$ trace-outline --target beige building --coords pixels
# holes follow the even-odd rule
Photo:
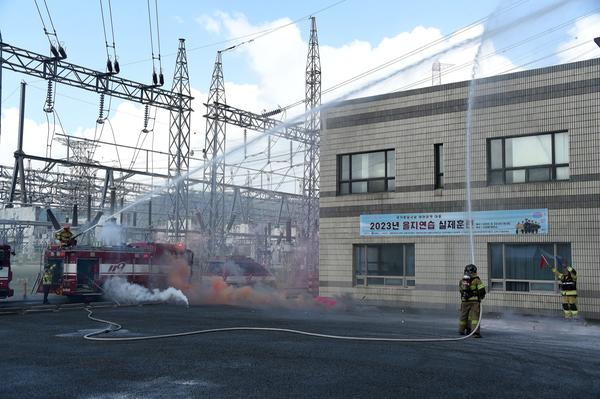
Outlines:
[[[540,267],[542,254],[550,264],[572,264],[578,272],[578,298],[580,313],[587,318],[600,318],[600,89],[600,58],[493,77],[345,101],[323,112],[320,161],[320,295],[350,295],[356,299],[382,304],[456,309],[459,302],[458,287],[465,265],[474,261],[489,292],[484,302],[487,310],[551,311],[561,314],[559,287],[548,267]],[[467,192],[471,191],[471,213],[467,204]],[[472,165],[469,180],[466,164]]]

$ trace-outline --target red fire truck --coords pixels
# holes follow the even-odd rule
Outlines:
[[[12,253],[10,245],[0,245],[0,300],[14,295],[14,291],[10,287],[10,283],[12,279],[12,273],[11,268],[10,257]]]
[[[168,278],[175,268],[186,268],[187,277],[189,278],[193,261],[193,253],[181,244],[155,243],[132,243],[127,245],[98,247],[94,246],[77,246],[65,248],[53,244],[48,247],[44,255],[44,267],[51,267],[53,275],[50,291],[59,295],[72,296],[98,296],[102,294],[102,285],[109,277],[123,277],[129,282],[151,288],[163,289],[169,287]],[[42,269],[38,281],[37,292],[43,292],[41,281]]]

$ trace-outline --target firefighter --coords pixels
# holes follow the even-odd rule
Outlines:
[[[474,334],[475,338],[481,338],[480,329],[477,325],[480,317],[480,302],[484,298],[486,293],[485,286],[481,280],[477,275],[477,267],[473,264],[467,264],[464,270],[464,275],[459,284],[459,290],[461,297],[461,306],[459,324],[459,332],[461,335],[470,334],[473,329],[477,328]]]
[[[53,281],[54,267],[49,265],[46,265],[42,278],[43,292],[44,295],[43,300],[43,304],[48,304],[48,295]]]
[[[560,283],[560,291],[562,298],[562,306],[565,319],[570,319],[575,318],[578,316],[576,283],[577,279],[577,271],[570,265],[565,265],[563,272],[559,272],[555,267],[552,267],[552,271],[557,279]]]
[[[62,247],[66,247],[73,246],[76,244],[76,240],[73,239],[73,234],[70,229],[70,225],[69,224],[65,224],[62,230],[61,230],[55,234],[55,238],[60,241],[61,248]]]

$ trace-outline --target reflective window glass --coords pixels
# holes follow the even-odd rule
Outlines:
[[[351,187],[352,189],[352,193],[363,193],[367,192],[367,182],[365,181],[361,182],[353,182]]]
[[[385,177],[386,169],[385,156],[385,152],[378,152],[374,153],[368,153],[368,162],[369,166],[367,178],[378,178]]]
[[[353,154],[352,157],[352,180],[359,179],[366,179],[368,176],[368,154]]]
[[[506,182],[509,183],[521,183],[527,181],[525,180],[526,174],[526,170],[522,169],[520,170],[512,170],[506,171]]]
[[[350,176],[349,155],[345,155],[341,157],[341,179],[344,180],[350,180]]]
[[[551,170],[550,167],[546,167],[548,168],[535,168],[529,169],[529,172],[528,181],[546,181],[550,180],[550,174]]]
[[[538,135],[536,136],[530,136],[505,139],[505,167],[509,168],[514,167],[520,167],[536,165],[552,164],[552,135]]]
[[[502,162],[503,155],[502,152],[502,140],[492,140],[490,143],[490,154],[491,160],[490,164],[492,169],[498,169],[503,167]]]
[[[395,151],[393,150],[389,150],[391,151],[387,151],[387,177],[395,177]]]
[[[558,133],[554,135],[555,145],[555,162],[558,164],[569,163],[569,140],[568,133],[564,132],[562,133]]]
[[[556,170],[556,179],[559,180],[568,180],[570,177],[570,171],[568,166],[564,167],[557,167]]]

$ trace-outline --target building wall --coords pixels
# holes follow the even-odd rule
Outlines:
[[[459,303],[457,285],[465,265],[471,261],[469,239],[465,236],[426,236],[368,237],[359,235],[359,215],[376,213],[466,212],[466,152],[469,131],[472,166],[470,175],[472,211],[548,208],[549,233],[537,235],[487,235],[474,237],[474,259],[484,283],[489,286],[488,242],[571,242],[572,260],[578,274],[579,307],[585,317],[600,318],[600,150],[598,115],[600,103],[600,59],[579,62],[483,79],[472,82],[462,82],[347,101],[323,112],[320,163],[320,289],[321,295],[350,295],[359,300],[391,304],[454,307]],[[562,131],[569,132],[570,180],[562,181],[493,185],[487,183],[487,140],[491,138]],[[353,286],[352,245],[364,243],[415,243],[415,287]],[[337,155],[380,150],[394,149],[396,156],[395,192],[337,195]],[[560,310],[559,293],[540,293],[491,291],[485,299],[485,309]],[[444,189],[434,189],[434,146],[443,142],[445,159]]]

